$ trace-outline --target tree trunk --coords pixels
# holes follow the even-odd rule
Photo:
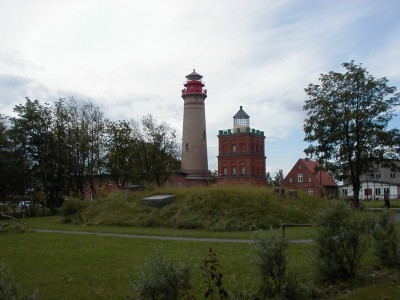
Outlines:
[[[353,197],[355,202],[358,203],[359,201],[360,186],[361,186],[360,180],[359,176],[355,175],[354,177],[353,175],[352,185],[353,183]]]

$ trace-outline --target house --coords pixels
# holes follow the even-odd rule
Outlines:
[[[135,184],[130,183],[132,182],[125,182],[121,180],[117,180],[113,179],[110,175],[105,174],[101,175],[93,175],[89,180],[89,177],[85,178],[82,189],[83,189],[83,198],[86,200],[91,200],[97,197],[102,193],[107,193],[105,194],[116,192],[122,190],[129,191],[133,191],[138,189],[142,186]]]
[[[326,170],[318,170],[319,165],[320,164],[307,158],[303,159],[299,159],[287,175],[282,182],[281,186],[286,189],[303,190],[309,193],[309,194],[324,197],[335,197],[338,192],[338,186],[334,179],[332,178]]]
[[[383,199],[385,193],[388,193],[391,199],[396,199],[400,198],[400,171],[394,171],[389,168],[380,167],[376,167],[373,172],[360,176],[360,181],[361,183],[359,197],[366,200],[373,199]],[[340,188],[341,195],[344,197],[353,197],[353,187],[350,181],[346,181]],[[394,162],[400,168],[400,160]]]

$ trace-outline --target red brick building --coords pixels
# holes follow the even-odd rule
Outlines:
[[[218,167],[218,185],[239,185],[243,184],[250,185],[266,185],[265,162],[264,132],[256,129],[251,129],[249,123],[249,116],[240,105],[240,110],[233,116],[234,122],[233,129],[219,130],[219,136],[218,134],[219,144]]]
[[[307,158],[304,159],[299,159],[297,162],[284,179],[281,184],[283,188],[290,189],[299,190],[303,190],[309,193],[309,194],[324,197],[336,196],[338,192],[338,185],[326,170],[318,170],[319,165],[318,163]]]

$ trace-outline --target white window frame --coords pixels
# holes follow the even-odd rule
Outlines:
[[[302,173],[298,173],[297,176],[298,182],[303,182],[303,174]]]

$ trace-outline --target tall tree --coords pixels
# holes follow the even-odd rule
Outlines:
[[[23,153],[29,166],[31,182],[30,190],[37,192],[43,191],[47,198],[47,202],[50,208],[54,208],[62,203],[59,197],[59,186],[57,175],[57,160],[54,154],[55,144],[52,125],[53,117],[51,106],[48,103],[42,104],[37,100],[32,101],[27,96],[25,104],[17,105],[14,109],[18,116],[11,119],[12,125],[11,131],[17,151]]]
[[[150,183],[154,183],[159,186],[163,184],[169,177],[172,171],[178,165],[179,147],[176,138],[176,131],[164,122],[158,124],[156,120],[150,115],[148,115],[143,117],[141,121],[142,127],[142,132],[138,154],[140,158],[140,165],[146,181]]]
[[[10,135],[9,121],[7,117],[0,115],[0,198],[6,198],[12,195],[24,195],[29,187],[28,167],[24,156],[22,152],[14,146],[14,144]]]
[[[394,168],[396,167],[392,160],[384,155],[386,149],[400,144],[400,132],[398,128],[388,129],[389,123],[395,115],[395,107],[399,105],[400,94],[396,92],[396,87],[388,85],[388,81],[385,77],[377,79],[370,75],[361,64],[357,65],[352,61],[341,65],[346,69],[346,73],[332,72],[320,75],[319,84],[309,84],[305,91],[309,98],[303,107],[307,114],[304,125],[305,141],[310,143],[305,153],[317,159],[323,167],[332,172],[337,179],[350,180],[353,186],[354,197],[358,202],[361,183],[359,177],[371,171],[378,165]]]
[[[278,187],[279,186],[280,186],[284,178],[283,170],[281,169],[279,169],[276,173],[273,180],[273,185]]]
[[[124,187],[128,183],[140,183],[142,176],[140,165],[138,161],[137,149],[139,148],[139,139],[140,135],[138,130],[138,124],[134,120],[128,121],[124,121],[113,122],[109,122],[107,127],[106,162],[107,172],[114,178],[112,179],[120,181]]]

